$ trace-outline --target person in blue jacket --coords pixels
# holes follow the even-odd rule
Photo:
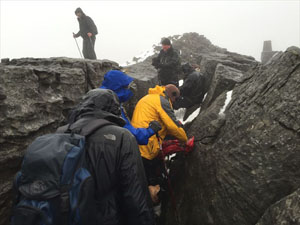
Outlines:
[[[120,101],[122,118],[126,121],[124,128],[128,129],[135,137],[139,145],[148,145],[148,140],[151,136],[155,134],[161,129],[161,124],[157,121],[151,121],[148,128],[136,128],[132,126],[130,122],[125,113],[122,103],[127,101],[133,96],[133,92],[130,90],[134,79],[123,72],[118,70],[111,70],[104,75],[104,79],[101,86],[98,88],[105,89],[110,89],[116,93]]]

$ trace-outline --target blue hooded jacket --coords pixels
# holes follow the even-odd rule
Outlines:
[[[134,128],[125,114],[124,110],[122,106],[122,103],[128,101],[133,95],[132,91],[128,88],[129,85],[134,79],[126,74],[120,71],[116,70],[111,70],[104,75],[104,81],[102,82],[102,86],[99,87],[102,89],[109,89],[114,91],[117,95],[121,104],[121,110],[122,118],[127,122],[124,126],[124,128],[128,129],[135,137],[139,145],[147,145],[149,137],[156,133],[149,127],[147,128]]]

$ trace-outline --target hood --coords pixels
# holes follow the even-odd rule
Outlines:
[[[105,119],[117,124],[121,126],[125,126],[125,121],[121,118],[121,114],[120,105],[118,99],[116,95],[113,91],[104,89],[93,89],[86,94],[83,98],[81,102],[72,110],[69,116],[68,123],[71,124],[84,117],[91,117],[99,119]]]
[[[161,86],[157,85],[153,88],[149,88],[148,93],[149,94],[156,94],[160,95],[165,96],[164,90],[165,92],[165,86]]]
[[[112,90],[116,93],[118,97],[120,102],[125,102],[130,99],[133,95],[133,93],[129,89],[128,87],[129,85],[134,79],[126,74],[120,71],[116,70],[111,70],[104,75],[104,79],[102,83],[102,86],[99,87],[102,89],[108,89]]]
[[[181,67],[182,70],[184,74],[185,78],[191,73],[194,71],[195,71],[195,70],[191,64],[189,63],[184,63]]]
[[[75,14],[80,13],[84,16],[85,16],[85,14],[81,8],[79,7],[75,10]]]

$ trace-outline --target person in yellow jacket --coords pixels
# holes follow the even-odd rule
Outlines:
[[[149,122],[155,120],[159,122],[162,128],[158,133],[158,137],[155,135],[149,138],[147,145],[139,145],[139,149],[142,157],[146,174],[148,181],[148,186],[156,186],[161,183],[157,179],[156,169],[159,163],[157,157],[159,153],[160,149],[160,145],[167,135],[173,136],[183,142],[187,142],[187,136],[184,130],[176,119],[173,109],[172,105],[180,95],[180,91],[174,84],[169,84],[165,86],[156,86],[148,90],[148,94],[139,100],[134,110],[131,122],[134,127],[143,127],[145,128],[149,126]]]
[[[161,124],[162,128],[158,133],[160,138],[160,142],[162,142],[166,135],[170,135],[184,142],[188,141],[187,140],[187,136],[184,130],[176,119],[173,109],[172,104],[181,95],[178,89],[175,85],[169,84],[165,86],[160,86],[156,85],[154,88],[150,88],[147,95],[140,99],[135,108],[132,118],[131,122],[134,127],[143,127],[147,128],[152,120],[157,120]],[[158,155],[160,148],[157,137],[154,135],[150,137],[147,145],[139,145],[140,152],[142,157],[151,160],[155,158]]]

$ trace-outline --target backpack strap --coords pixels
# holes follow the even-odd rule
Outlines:
[[[60,206],[62,211],[61,214],[61,222],[63,222],[59,225],[65,225],[69,224],[70,205],[69,202],[70,201],[69,196],[70,185],[66,185],[61,187],[61,189]],[[114,123],[104,119],[96,119],[90,121],[79,130],[78,131],[79,134],[83,136],[87,137],[100,128],[105,126],[108,125],[113,125]],[[56,131],[59,132],[65,133],[71,132],[71,134],[76,133],[77,133],[76,130],[72,130],[70,124],[67,124]],[[84,157],[85,158],[86,156],[84,155],[83,157],[83,161],[85,161]],[[95,172],[94,170],[93,173]]]
[[[61,192],[60,197],[60,201],[61,217],[60,224],[58,225],[65,225],[69,224],[70,206],[70,199],[69,195],[70,185],[64,185],[63,187],[62,185],[60,192]]]

